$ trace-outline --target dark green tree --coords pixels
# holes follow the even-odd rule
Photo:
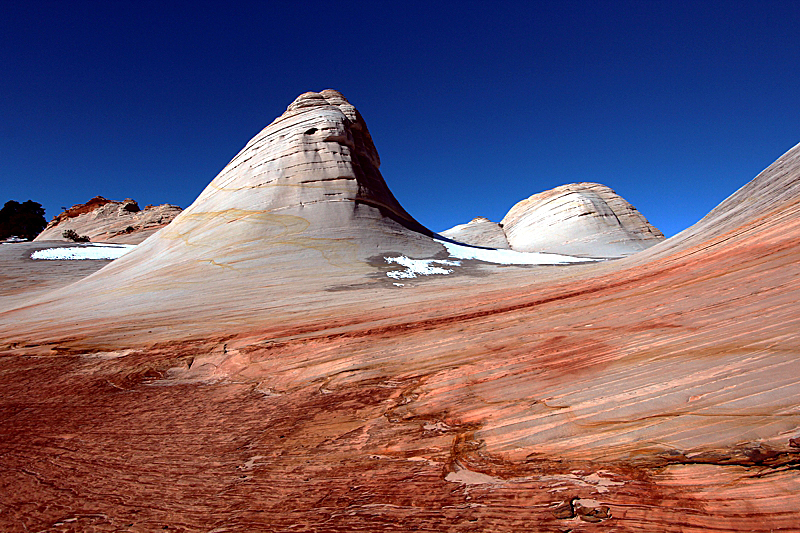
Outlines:
[[[90,242],[90,238],[85,235],[81,236],[73,229],[67,229],[62,232],[62,236],[67,239],[76,242]]]
[[[30,200],[20,203],[10,199],[0,210],[0,239],[5,239],[11,236],[15,236],[27,239],[31,239],[37,236],[45,227],[47,222],[44,216],[45,211],[41,204]]]

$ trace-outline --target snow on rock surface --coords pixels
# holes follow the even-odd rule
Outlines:
[[[387,272],[387,276],[396,279],[406,279],[415,278],[419,275],[450,274],[454,270],[437,266],[433,266],[434,263],[447,266],[458,266],[462,263],[458,261],[427,259],[421,259],[417,260],[402,256],[396,257],[385,257],[387,263],[394,263],[404,267],[404,270],[396,270]]]
[[[463,259],[473,259],[491,263],[510,265],[560,265],[572,263],[586,263],[600,260],[599,258],[583,257],[562,254],[538,252],[522,252],[505,249],[489,249],[466,246],[452,242],[437,240],[447,249],[451,257]]]
[[[446,248],[450,256],[457,259],[476,260],[488,263],[507,265],[563,265],[573,263],[584,263],[602,260],[598,259],[571,256],[559,254],[528,252],[518,252],[506,249],[496,249],[478,248],[447,241],[435,239]],[[396,279],[405,279],[414,278],[418,275],[451,274],[454,270],[432,265],[437,264],[447,266],[461,266],[461,261],[455,260],[431,259],[412,259],[405,256],[385,257],[387,263],[394,263],[403,266],[405,270],[396,270],[387,272],[387,276]]]
[[[90,245],[81,246],[53,248],[38,250],[32,253],[30,257],[37,260],[111,260],[121,257],[134,249],[136,245]]]

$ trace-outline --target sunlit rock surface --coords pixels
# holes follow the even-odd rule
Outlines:
[[[473,261],[441,266],[452,273],[398,280],[386,274],[401,268],[386,257],[448,260],[447,250],[398,205],[378,173],[378,159],[362,119],[338,92],[306,93],[244,148],[186,211],[130,253],[76,283],[44,292],[36,288],[59,271],[49,267],[33,281],[20,266],[13,296],[0,295],[0,531],[596,531],[799,531],[800,438],[800,311],[800,148],[796,147],[693,227],[644,251],[616,261],[564,266],[505,266]]]
[[[83,204],[75,205],[54,217],[43,231],[33,240],[38,241],[68,241],[62,234],[67,230],[73,230],[80,236],[88,236],[92,242],[106,242],[132,244],[138,244],[157,231],[170,223],[181,211],[180,207],[172,205],[147,206],[142,210],[133,199],[127,199],[121,202],[114,201],[98,196]]]
[[[515,204],[500,223],[505,233],[511,248],[520,251],[540,251],[598,257],[620,257],[633,254],[664,240],[663,234],[653,226],[629,203],[606,186],[594,183],[575,183],[558,187],[532,196]]]
[[[548,252],[600,258],[618,258],[630,255],[650,247],[664,240],[663,234],[653,226],[629,203],[606,186],[594,183],[573,183],[536,194],[515,204],[499,224],[479,216],[467,224],[456,226],[440,233],[445,237],[471,245],[513,249],[522,252]]]
[[[440,235],[460,242],[476,246],[480,246],[501,249],[510,249],[509,243],[501,226],[484,217],[477,217],[466,224],[462,224],[441,232]]]

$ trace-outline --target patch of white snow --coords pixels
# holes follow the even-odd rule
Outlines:
[[[387,263],[395,263],[405,267],[405,270],[400,270],[387,272],[387,276],[396,279],[408,279],[415,278],[419,275],[450,274],[453,270],[432,265],[436,263],[447,266],[460,266],[460,261],[425,259],[415,260],[402,255],[397,257],[384,257]]]
[[[552,265],[598,261],[601,259],[584,258],[567,255],[542,252],[521,252],[505,249],[487,249],[468,246],[446,241],[434,239],[447,249],[451,257],[459,259],[474,259],[497,264],[520,265],[524,264],[537,265]]]
[[[49,248],[36,251],[31,254],[31,258],[37,260],[111,260],[119,258],[134,249],[137,245],[107,244],[91,244],[83,246],[56,248]]]

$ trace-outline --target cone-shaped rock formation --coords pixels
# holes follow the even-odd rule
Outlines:
[[[429,233],[402,208],[389,190],[379,171],[380,161],[366,125],[357,110],[337,91],[325,90],[319,93],[304,93],[290,105],[285,113],[252,139],[187,210],[176,230],[191,238],[192,228],[197,227],[206,233],[210,227],[228,224],[213,217],[202,222],[197,220],[210,217],[198,216],[203,213],[216,214],[232,210],[242,211],[241,215],[267,212],[290,216],[301,216],[309,221],[308,235],[324,234],[353,236],[352,225],[374,227],[373,221],[388,218],[414,231]]]
[[[443,246],[432,239],[432,233],[416,221],[397,202],[379,172],[380,161],[366,125],[357,110],[335,90],[301,94],[284,113],[248,142],[190,206],[166,227],[103,270],[36,305],[59,310],[55,315],[79,328],[95,329],[104,321],[97,316],[113,309],[114,321],[132,329],[157,327],[171,321],[179,322],[187,307],[209,318],[224,316],[225,323],[247,321],[257,288],[269,295],[262,305],[292,314],[327,288],[369,282],[372,276],[377,287],[391,282],[383,273],[390,268],[383,255],[400,252],[415,257],[448,256]],[[53,318],[39,323],[40,328],[53,330]],[[298,307],[290,308],[283,298],[293,298]],[[70,309],[77,298],[84,303],[78,310]],[[109,299],[108,287],[113,287],[115,296]],[[40,307],[32,307],[29,311],[35,315]]]

